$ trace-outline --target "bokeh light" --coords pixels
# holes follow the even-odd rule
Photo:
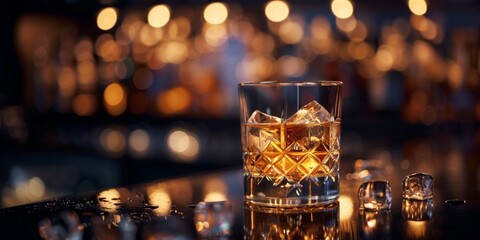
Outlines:
[[[97,97],[91,94],[80,94],[76,95],[72,102],[72,106],[73,110],[77,115],[82,116],[89,116],[94,115],[96,111],[98,106],[97,99]]]
[[[213,47],[218,47],[224,44],[228,38],[227,34],[227,30],[224,25],[211,25],[205,27],[204,32],[205,42],[209,45]]]
[[[155,28],[159,28],[164,26],[169,22],[170,18],[170,9],[167,5],[163,4],[153,6],[148,13],[147,17],[149,25]]]
[[[197,136],[190,132],[184,129],[174,129],[167,135],[167,142],[168,148],[171,152],[174,157],[181,161],[186,162],[191,162],[195,160],[199,153],[200,149],[200,144]]]
[[[299,77],[306,73],[307,68],[307,64],[303,58],[287,55],[279,58],[277,64],[277,68],[284,76],[291,77]]]
[[[353,9],[353,4],[348,0],[333,0],[333,2],[331,4],[331,9],[334,15],[338,18],[345,19],[350,17],[353,15],[354,7]]]
[[[273,0],[268,2],[265,7],[265,14],[268,19],[273,22],[280,22],[286,19],[289,15],[290,10],[288,4],[284,1],[277,0]]]
[[[108,7],[103,9],[98,13],[97,18],[97,26],[102,30],[108,30],[114,27],[117,21],[117,11],[115,8],[111,7]]]
[[[65,98],[68,98],[72,96],[76,91],[76,86],[77,88],[76,81],[76,73],[72,67],[64,67],[59,70],[58,77],[58,88],[61,96]]]
[[[119,60],[121,55],[121,48],[118,44],[114,39],[114,37],[110,34],[104,34],[100,36],[96,39],[95,46],[95,50],[97,55],[101,57],[104,61],[109,62],[113,62]]]
[[[228,10],[225,4],[223,3],[217,2],[213,2],[215,3],[210,3],[205,9],[203,13],[204,18],[207,23],[212,24],[220,24],[226,21],[226,20],[228,16]]]
[[[42,179],[38,177],[32,177],[28,182],[28,187],[27,187],[29,192],[33,197],[38,199],[39,198],[43,197],[45,193],[45,185]]]
[[[298,43],[302,40],[304,36],[303,27],[304,24],[299,17],[295,17],[297,18],[291,18],[290,20],[282,22],[279,29],[278,33],[280,38],[286,43],[290,44],[294,44]]]
[[[141,27],[139,34],[140,42],[146,46],[153,46],[157,44],[163,37],[163,29],[161,28],[156,28],[151,26],[147,24],[146,24]]]
[[[130,133],[128,140],[129,147],[133,156],[139,158],[146,156],[148,152],[150,145],[150,137],[147,131],[146,131],[142,129],[136,129]]]
[[[168,42],[163,44],[157,48],[156,53],[162,61],[168,63],[179,64],[183,62],[187,59],[188,55],[188,47],[185,42],[177,41],[170,41]]]
[[[126,145],[126,140],[125,135],[122,129],[114,128],[106,128],[101,132],[100,137],[100,144],[102,147],[110,156],[115,157],[119,157],[123,155],[125,151]]]
[[[106,87],[103,95],[104,99],[105,106],[108,112],[112,115],[117,116],[121,114],[125,111],[126,107],[126,93],[124,88],[121,84],[117,83],[112,83]]]
[[[343,19],[341,18],[336,18],[336,25],[338,28],[339,29],[344,32],[350,32],[354,30],[357,24],[357,21],[355,17],[353,16]]]
[[[427,4],[425,0],[408,0],[408,6],[411,12],[416,15],[424,15],[427,11]]]
[[[186,112],[191,104],[192,98],[190,91],[183,87],[175,87],[165,91],[159,94],[157,98],[157,106],[160,112],[166,114],[177,114]]]
[[[120,84],[116,83],[114,83],[110,85],[105,89],[104,97],[106,104],[113,106],[120,104],[123,100],[125,96],[124,97],[124,92],[123,88]]]

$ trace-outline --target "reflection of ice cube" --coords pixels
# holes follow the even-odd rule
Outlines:
[[[269,115],[258,110],[255,110],[249,118],[247,122],[250,123],[279,123],[281,122],[281,118],[270,115]]]
[[[403,199],[402,204],[402,215],[404,219],[414,221],[427,221],[432,219],[433,218],[434,208],[433,199],[423,200],[417,200]]]
[[[433,176],[423,173],[415,173],[405,177],[402,182],[403,198],[408,199],[424,200],[433,198]]]
[[[391,189],[388,181],[384,180],[382,181],[368,181],[361,184],[358,193],[359,201],[361,209],[376,210],[380,210],[385,209],[389,210],[391,207],[392,196],[391,195]]]
[[[321,105],[316,101],[314,100],[304,106],[288,119],[286,120],[287,122],[300,123],[304,124],[307,123],[319,123],[326,122],[330,120],[330,113]]]
[[[360,230],[365,239],[384,239],[385,237],[390,235],[390,229],[392,217],[390,211],[359,211],[360,216],[359,220],[362,226]]]

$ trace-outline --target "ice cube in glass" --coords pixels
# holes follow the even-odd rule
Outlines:
[[[260,125],[252,125],[247,128],[248,135],[247,137],[248,147],[252,150],[263,152],[273,141],[273,144],[280,144],[280,127],[281,119],[278,117],[276,117],[257,110],[252,113],[248,120],[248,123],[257,124],[262,124]]]
[[[359,188],[358,195],[360,205],[360,209],[371,210],[389,210],[391,207],[392,196],[391,195],[391,188],[388,181],[384,180],[380,180],[378,181],[368,181],[361,184]]]
[[[407,199],[424,200],[433,198],[433,178],[431,175],[423,173],[415,173],[405,177],[402,182],[402,188],[403,198]]]
[[[279,123],[281,122],[281,118],[267,114],[258,110],[255,110],[250,116],[247,122],[250,123]]]
[[[330,121],[331,116],[329,112],[320,104],[316,101],[314,100],[304,106],[296,112],[296,113],[286,120],[287,123],[303,124],[316,123],[321,123]]]

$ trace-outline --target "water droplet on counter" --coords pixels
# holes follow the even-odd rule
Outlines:
[[[160,207],[156,205],[144,205],[146,206],[141,206],[138,208],[143,209],[155,209]]]

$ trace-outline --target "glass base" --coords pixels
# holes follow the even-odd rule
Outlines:
[[[277,184],[266,177],[258,176],[253,176],[247,173],[244,175],[245,201],[250,204],[258,205],[266,207],[284,207],[307,206],[320,206],[330,204],[338,200],[339,194],[339,178],[338,174],[331,177],[327,176],[315,177],[308,177],[297,183],[292,183],[285,179],[278,183]]]

